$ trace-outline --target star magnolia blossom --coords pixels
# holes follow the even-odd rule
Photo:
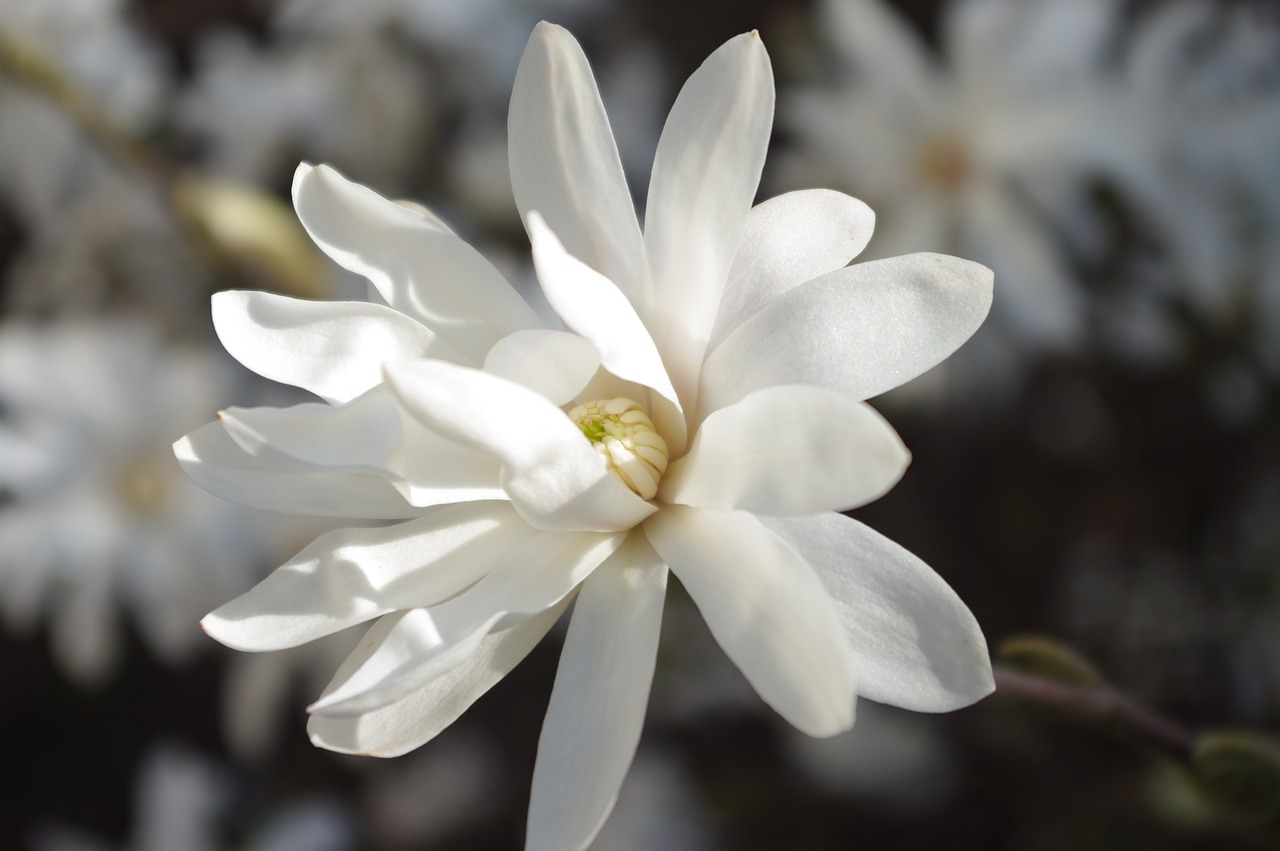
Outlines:
[[[752,206],[773,120],[773,87],[768,56],[755,32],[727,41],[685,84],[665,125],[654,165],[642,233],[596,87],[581,49],[566,31],[544,23],[535,30],[516,76],[509,118],[511,175],[542,290],[568,330],[550,329],[490,264],[434,217],[389,201],[325,168],[300,167],[293,186],[297,213],[315,241],[337,262],[372,281],[371,302],[317,303],[257,292],[226,292],[214,297],[214,323],[227,350],[261,375],[311,390],[326,401],[283,409],[231,409],[175,446],[190,475],[211,491],[263,508],[403,522],[326,533],[251,591],[207,616],[204,629],[228,646],[257,652],[291,647],[361,622],[375,622],[310,711],[313,742],[336,751],[392,756],[425,744],[519,662],[576,598],[539,746],[526,847],[559,851],[588,845],[609,812],[637,744],[652,676],[668,568],[681,580],[718,641],[765,701],[808,735],[830,736],[852,726],[856,695],[921,711],[945,711],[969,704],[993,689],[984,638],[967,607],[924,563],[863,525],[836,512],[880,497],[901,476],[909,456],[893,430],[865,401],[943,360],[975,330],[989,309],[992,275],[982,266],[941,255],[915,255],[844,268],[870,237],[873,216],[862,203],[832,191],[802,191]]]

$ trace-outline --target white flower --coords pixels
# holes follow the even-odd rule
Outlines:
[[[952,352],[982,322],[992,296],[989,270],[952,257],[918,255],[843,268],[869,238],[873,215],[861,202],[825,189],[792,193],[752,207],[769,137],[774,93],[768,56],[755,32],[729,40],[688,80],[670,113],[657,150],[642,233],[595,84],[580,48],[566,31],[544,23],[535,30],[517,73],[509,117],[512,188],[528,226],[539,283],[568,330],[550,329],[485,260],[434,218],[388,201],[324,168],[299,168],[293,196],[302,223],[331,258],[372,281],[371,303],[312,303],[262,293],[228,292],[214,297],[214,324],[229,351],[255,372],[312,390],[326,401],[283,409],[231,409],[175,446],[192,477],[215,493],[265,508],[406,522],[325,534],[252,591],[209,615],[203,625],[217,640],[246,651],[288,648],[360,622],[378,619],[311,710],[312,741],[333,750],[391,756],[423,745],[517,664],[577,597],[540,743],[529,815],[529,849],[573,849],[590,843],[612,806],[640,734],[655,659],[668,567],[676,573],[720,644],[765,701],[803,732],[827,737],[853,725],[855,694],[925,712],[970,704],[993,688],[985,643],[973,616],[924,563],[855,520],[834,513],[878,498],[899,478],[909,458],[894,431],[863,401],[919,374]]]
[[[880,0],[825,0],[822,29],[853,78],[836,88],[796,91],[786,115],[811,160],[810,169],[853,189],[877,209],[880,228],[870,250],[873,256],[891,256],[908,251],[955,250],[991,266],[1002,284],[995,331],[1008,335],[1016,349],[1060,349],[1077,344],[1083,332],[1084,296],[1056,242],[1048,216],[1070,199],[1078,175],[1073,150],[1103,37],[1108,34],[1113,4],[1089,0],[957,0],[942,18],[942,62],[934,58],[910,26]]]
[[[70,674],[82,680],[100,679],[110,671],[118,652],[117,610],[128,611],[149,647],[165,660],[180,661],[199,647],[200,634],[190,622],[214,602],[251,585],[257,561],[272,542],[280,552],[280,541],[256,523],[252,513],[191,490],[168,451],[172,438],[191,426],[230,389],[226,359],[212,352],[162,345],[145,326],[135,322],[83,321],[49,325],[3,324],[0,331],[0,491],[6,498],[0,506],[0,612],[13,629],[29,628],[47,616],[54,656]]]

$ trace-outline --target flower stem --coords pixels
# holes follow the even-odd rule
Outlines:
[[[1185,727],[1152,711],[1106,685],[1071,685],[1000,666],[995,666],[996,695],[1041,707],[1084,724],[1118,734],[1140,745],[1154,750],[1184,763],[1190,759],[1196,745],[1196,735]]]

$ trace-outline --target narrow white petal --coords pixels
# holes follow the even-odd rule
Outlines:
[[[665,410],[652,412],[660,416],[658,426],[674,452],[682,451],[686,439],[683,412],[655,343],[632,305],[613,282],[568,253],[538,213],[533,211],[527,218],[526,226],[530,234],[535,270],[548,301],[567,326],[594,343],[599,351],[603,367],[617,377],[650,388],[669,403]]]
[[[766,514],[792,515],[855,507],[881,497],[900,479],[911,457],[893,428],[872,407],[833,390],[806,386],[786,385],[756,391],[738,402],[714,412],[701,425],[688,454],[672,463],[661,481],[660,500],[719,510],[739,509]]]
[[[386,306],[364,302],[324,302],[303,300],[265,292],[247,291],[223,291],[212,296],[212,318],[220,340],[229,353],[251,370],[267,378],[300,387],[334,402],[348,401],[381,382],[382,362],[430,357],[463,362],[471,362],[420,323]]]
[[[444,730],[480,697],[515,667],[547,633],[568,605],[566,601],[524,622],[486,635],[472,654],[456,667],[424,687],[387,706],[352,717],[334,717],[316,714],[310,715],[307,730],[313,744],[336,752],[381,757],[395,757],[420,747]],[[325,695],[340,685],[366,661],[380,643],[381,636],[398,621],[398,616],[389,616],[375,625],[339,669],[326,689]]]
[[[641,532],[629,535],[626,543],[584,581],[575,605],[540,738],[529,809],[526,851],[570,851],[587,848],[611,811],[641,734],[654,669],[668,572]]]
[[[670,505],[647,520],[643,528],[658,555],[678,577],[701,612],[716,640],[768,704],[804,733],[818,737],[834,735],[853,726],[855,691],[851,653],[833,602],[813,570],[799,554],[752,515],[742,512],[720,512]]]
[[[852,649],[859,693],[867,698],[916,711],[935,712],[949,711],[971,704],[992,692],[994,684],[986,642],[974,616],[945,581],[918,557],[856,520],[832,512],[805,518],[765,518],[763,522],[807,559],[835,601]]]
[[[477,251],[431,217],[425,216],[346,179],[328,166],[313,167],[303,163],[294,175],[293,196],[299,219],[317,245],[342,266],[369,279],[390,306],[424,324],[478,365],[486,352],[498,339],[520,329],[542,327],[542,322],[502,275]]]
[[[756,389],[781,384],[807,384],[829,387],[864,400],[908,381],[946,358],[975,332],[990,309],[993,281],[991,271],[978,264],[945,255],[917,254],[858,264],[828,274],[793,289],[744,321],[710,354],[704,367],[700,410],[706,414],[737,401]]]
[[[366,661],[343,683],[314,703],[307,711],[339,717],[351,717],[386,706],[425,686],[462,664],[492,631],[515,625],[559,604],[622,543],[622,535],[543,532],[498,561],[482,579],[464,593],[434,607],[408,610],[385,636]]]
[[[643,264],[642,238],[613,135],[588,63],[577,41],[564,28],[543,22],[534,29],[517,72],[509,111],[508,142],[512,188],[522,220],[532,210],[538,210],[564,242],[569,251],[629,293]]]
[[[708,347],[712,349],[732,330],[765,305],[796,286],[846,265],[866,247],[874,229],[875,217],[871,209],[859,200],[832,190],[816,189],[787,193],[754,206],[746,220],[742,238],[730,272]]]
[[[402,519],[420,514],[385,478],[370,474],[346,472],[321,468],[286,458],[259,458],[245,451],[229,436],[221,423],[212,422],[194,431],[173,444],[175,455],[186,473],[197,485],[214,495],[258,509],[291,514],[353,519]]]
[[[697,388],[698,371],[726,282],[757,189],[770,134],[774,107],[773,77],[768,56],[757,33],[753,32],[733,38],[715,51],[685,83],[664,126],[655,158],[646,208],[644,243],[650,270],[649,288],[637,305],[659,347],[683,404],[691,408]]]
[[[395,610],[432,605],[464,590],[482,577],[490,567],[533,538],[538,533],[520,520],[509,504],[486,502],[445,506],[417,519],[386,527],[338,529],[322,535],[252,589],[207,615],[200,624],[209,635],[227,646],[246,651],[277,650],[300,645]]]
[[[517,331],[498,341],[485,357],[484,370],[522,385],[544,396],[554,405],[565,405],[574,399],[590,381],[600,364],[600,354],[592,342],[576,334],[548,329]]]
[[[525,520],[538,528],[562,530],[613,531],[629,528],[656,510],[609,473],[585,437],[564,412],[539,394],[502,377],[440,361],[424,361],[387,365],[388,383],[406,409],[430,428],[469,449],[494,459],[502,466],[501,484]]]
[[[269,459],[281,457],[350,472],[378,474],[392,484],[412,506],[425,506],[476,500],[507,499],[499,481],[499,467],[494,461],[431,431],[401,409],[387,387],[381,385],[345,405],[302,404],[286,408],[228,408],[218,415],[230,435],[249,453]]]

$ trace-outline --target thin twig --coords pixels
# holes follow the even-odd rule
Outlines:
[[[1090,686],[1071,685],[1000,666],[995,666],[996,694],[1038,706],[1083,723],[1110,731],[1183,762],[1190,759],[1196,740],[1195,735],[1185,727],[1138,704],[1124,695],[1104,685]]]

